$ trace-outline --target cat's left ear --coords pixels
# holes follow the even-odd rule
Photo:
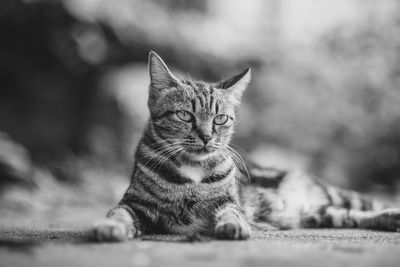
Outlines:
[[[251,70],[252,69],[248,68],[242,72],[232,77],[222,81],[216,84],[215,87],[218,88],[222,89],[227,91],[232,98],[232,99],[235,103],[233,104],[239,104],[241,100],[242,95],[244,91],[247,87],[250,82],[251,78]]]
[[[175,86],[179,84],[179,80],[173,75],[165,63],[158,54],[153,51],[152,50],[149,54],[148,59],[148,65],[150,77],[151,82],[150,87],[155,89],[158,90],[166,89]]]

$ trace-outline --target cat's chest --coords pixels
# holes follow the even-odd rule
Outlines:
[[[194,184],[199,184],[203,182],[209,183],[213,180],[209,178],[217,176],[221,176],[219,180],[223,180],[229,176],[226,172],[232,168],[232,163],[229,159],[213,167],[208,166],[196,165],[182,164],[178,169],[181,175],[186,178],[191,180]]]
[[[180,174],[185,177],[191,180],[195,183],[197,184],[201,182],[208,174],[208,172],[206,169],[201,166],[186,165],[182,165],[179,169]]]

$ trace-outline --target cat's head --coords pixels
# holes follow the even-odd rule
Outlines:
[[[149,57],[149,66],[150,80],[148,105],[151,116],[150,122],[154,128],[155,132],[160,138],[176,144],[176,148],[183,150],[190,154],[201,156],[205,156],[224,149],[228,146],[234,130],[235,116],[235,112],[240,103],[243,92],[250,81],[251,73],[249,68],[239,74],[217,83],[209,83],[178,79],[175,75],[173,75],[164,62],[155,52],[150,52]]]

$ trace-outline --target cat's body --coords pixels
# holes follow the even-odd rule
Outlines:
[[[210,234],[214,220],[213,216],[219,207],[226,203],[238,203],[236,175],[237,171],[233,168],[233,161],[229,158],[222,160],[216,159],[201,163],[193,162],[185,157],[179,150],[175,150],[157,154],[157,149],[154,145],[157,141],[150,137],[152,126],[150,123],[136,153],[137,160],[134,169],[131,184],[120,203],[133,209],[138,219],[144,222],[137,228],[142,232],[148,233],[165,232],[181,234],[203,233]]]
[[[241,203],[247,219],[255,224],[253,225],[268,223],[268,225],[278,229],[309,228],[321,227],[326,228],[360,228],[393,231],[400,229],[400,209],[389,209],[380,202],[351,191],[339,189],[329,185],[301,171],[285,172],[264,167],[252,165],[249,170],[252,181],[241,186]]]
[[[248,165],[248,173],[244,172],[244,166],[237,163],[242,159],[229,145],[235,120],[235,112],[239,105],[242,94],[250,80],[250,69],[217,84],[179,80],[172,74],[159,56],[152,51],[149,56],[149,67],[151,80],[148,104],[151,116],[135,154],[135,163],[130,185],[118,206],[109,212],[106,220],[97,223],[93,229],[94,238],[101,241],[121,241],[144,233],[201,234],[214,235],[218,238],[229,239],[245,239],[250,236],[252,227],[259,229],[283,229],[305,227],[360,227],[396,231],[400,226],[400,211],[396,209],[384,210],[381,205],[364,199],[357,194],[339,190],[323,184],[307,175],[297,172],[287,173],[252,164]]]

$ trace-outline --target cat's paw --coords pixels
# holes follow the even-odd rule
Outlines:
[[[131,230],[123,223],[116,220],[110,219],[105,219],[94,224],[94,225],[90,231],[90,236],[92,240],[102,242],[122,242],[127,240],[133,237],[133,225]]]
[[[227,221],[222,221],[217,224],[215,228],[215,234],[216,238],[220,239],[237,240],[245,240],[249,238],[251,233],[251,230],[249,225],[245,222],[243,221],[229,220]]]

